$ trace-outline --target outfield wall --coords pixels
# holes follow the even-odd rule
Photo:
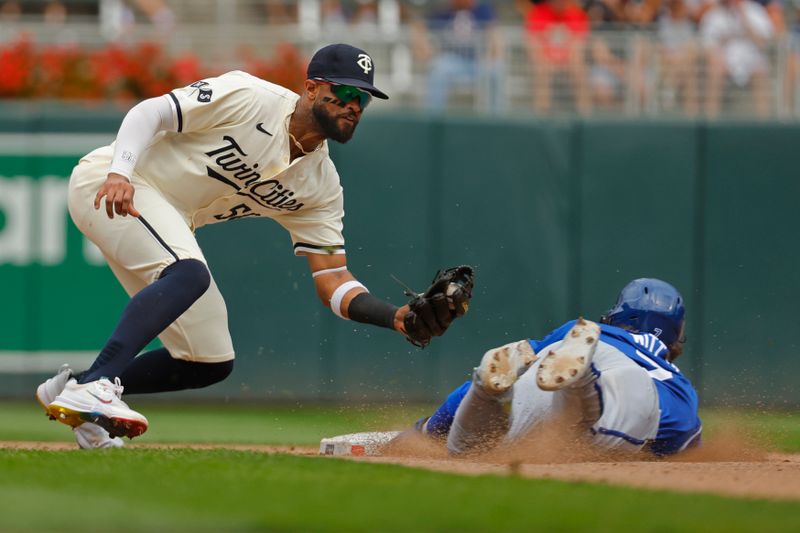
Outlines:
[[[800,144],[800,125],[743,123],[495,120],[376,115],[365,118],[353,142],[331,148],[345,187],[345,230],[350,268],[373,292],[399,304],[405,300],[391,273],[417,290],[425,287],[438,267],[467,262],[477,267],[477,288],[470,313],[445,336],[421,352],[390,332],[339,320],[317,302],[305,260],[293,256],[288,235],[272,221],[244,220],[202,228],[197,234],[227,302],[239,362],[233,376],[223,384],[182,396],[299,400],[435,400],[465,379],[485,349],[525,337],[537,337],[577,314],[595,318],[612,303],[619,288],[632,277],[653,276],[667,279],[683,290],[689,311],[688,346],[680,364],[710,404],[798,406],[800,398],[794,379],[799,369],[793,322],[794,303],[800,300],[795,204],[800,194],[795,150]],[[0,388],[4,395],[30,394],[30,386],[62,360],[85,365],[111,330],[126,297],[98,255],[69,222],[65,204],[66,178],[79,155],[112,137],[122,115],[117,111],[74,112],[70,115],[20,108],[0,115],[0,275],[5,302],[0,308]]]

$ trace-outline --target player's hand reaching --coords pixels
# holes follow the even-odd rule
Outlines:
[[[398,328],[404,334],[411,343],[422,348],[428,345],[433,337],[442,335],[455,319],[465,314],[468,309],[474,283],[474,276],[473,269],[468,266],[459,266],[438,272],[432,283],[423,294],[408,294],[414,297],[408,304],[400,309],[406,313],[402,316],[402,329]]]
[[[134,206],[133,201],[135,191],[133,186],[125,176],[115,173],[109,173],[106,180],[100,188],[95,198],[94,205],[95,209],[100,209],[101,202],[104,196],[106,198],[105,202],[106,212],[109,218],[114,219],[114,212],[122,216],[126,216],[129,214],[138,218],[140,214]]]

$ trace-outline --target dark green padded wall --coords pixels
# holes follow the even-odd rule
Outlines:
[[[690,320],[698,318],[691,305],[695,302],[694,257],[696,190],[697,128],[691,123],[633,123],[619,122],[584,122],[578,133],[579,194],[574,199],[579,227],[575,278],[580,288],[573,312],[596,318],[614,303],[620,288],[631,279],[639,277],[656,277],[669,281],[679,288],[687,301]],[[689,365],[697,356],[697,347],[689,343],[681,367]],[[691,338],[693,326],[700,327],[695,321],[689,321],[688,333]]]
[[[332,144],[333,155],[345,190],[345,235],[347,242],[348,266],[373,294],[400,306],[407,301],[402,287],[390,277],[394,276],[418,292],[428,286],[437,266],[432,254],[438,244],[435,216],[437,176],[433,162],[438,158],[436,133],[433,123],[423,117],[366,117],[354,138],[346,145]],[[430,363],[435,360],[435,346],[421,352],[394,332],[349,322],[343,323],[326,309],[325,321],[335,340],[330,352],[327,371],[330,379],[330,394],[349,400],[413,398],[431,397],[440,377]]]
[[[773,404],[783,402],[800,403],[800,391],[796,379],[800,370],[796,315],[800,296],[798,236],[800,185],[798,148],[800,144],[800,126],[727,124],[710,126],[705,146],[704,169],[706,176],[704,222],[706,234],[702,259],[704,266],[703,292],[705,315],[703,352],[705,393],[719,401],[735,404],[759,402]]]
[[[441,137],[436,141],[441,153],[435,161],[441,183],[437,213],[440,218],[436,226],[443,228],[437,260],[443,266],[467,263],[476,266],[476,289],[472,309],[439,344],[443,355],[440,359],[442,380],[449,389],[464,381],[487,349],[548,331],[565,315],[568,290],[569,199],[571,160],[569,156],[571,125],[560,123],[527,124],[519,122],[496,124],[476,119],[455,119],[440,125]]]
[[[446,335],[421,352],[392,332],[340,321],[318,302],[305,259],[293,256],[288,234],[272,221],[244,220],[202,228],[197,234],[228,304],[238,362],[232,377],[222,384],[178,397],[314,400],[434,400],[465,379],[486,349],[527,336],[539,336],[578,313],[594,318],[611,304],[621,285],[635,276],[658,276],[674,282],[686,296],[689,313],[687,356],[678,363],[700,387],[706,403],[799,405],[800,397],[793,379],[800,369],[793,320],[800,290],[795,274],[800,266],[796,243],[798,188],[796,147],[800,145],[799,125],[578,120],[561,122],[367,115],[351,143],[331,148],[345,188],[345,231],[350,269],[377,295],[398,304],[407,301],[391,273],[418,291],[426,286],[438,268],[467,262],[476,266],[478,283],[471,312]],[[112,328],[126,299],[107,268],[85,263],[77,229],[67,226],[67,254],[59,264],[0,265],[5,306],[0,309],[0,352],[97,350]],[[48,174],[65,180],[80,153],[69,155],[5,155],[0,158],[0,174],[6,181],[24,176],[36,190]],[[13,112],[0,116],[0,131],[60,131],[82,125],[74,117]],[[0,375],[2,393],[26,395],[42,376]],[[104,125],[88,124],[95,132],[119,123],[107,112]],[[10,213],[0,209],[0,232],[8,228]]]

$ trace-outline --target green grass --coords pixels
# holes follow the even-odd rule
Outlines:
[[[147,449],[134,447],[121,450],[74,451],[0,450],[0,531],[369,531],[583,531],[631,529],[641,531],[796,531],[800,503],[763,501],[621,488],[589,483],[570,483],[497,476],[460,476],[387,465],[361,463],[322,457],[300,457],[227,450]],[[429,411],[430,407],[285,407],[183,405],[178,406],[132,402],[150,418],[151,428],[139,442],[208,442],[317,445],[321,437],[358,431],[402,428]],[[779,450],[800,451],[800,415],[785,413],[743,413],[728,411],[710,411],[702,413],[710,440],[732,425],[760,435]],[[35,403],[0,403],[0,440],[72,441],[67,427],[47,420]]]
[[[734,428],[745,433],[753,439],[779,451],[794,453],[800,453],[800,412],[749,411],[751,412],[731,410],[716,410],[700,413],[704,423],[705,434],[713,437],[716,432],[729,428]]]
[[[251,406],[236,404],[205,404],[170,405],[133,401],[132,405],[142,411],[149,418],[150,430],[136,442],[166,443],[173,442],[316,445],[321,438],[352,432],[403,429],[421,417],[430,414],[435,407],[423,405],[395,406]],[[707,410],[701,413],[707,438],[713,438],[715,434],[733,428],[779,451],[800,453],[800,413],[720,410]],[[71,435],[62,424],[48,422],[43,412],[35,402],[2,402],[0,406],[0,441],[15,440],[46,441],[72,441]]]
[[[431,406],[350,406],[346,407],[298,406],[251,406],[235,404],[225,405],[171,405],[137,402],[133,400],[130,404],[146,415],[151,426],[146,433],[135,442],[167,443],[172,442],[319,445],[320,438],[355,432],[400,429],[407,427],[417,419],[431,412]],[[18,440],[33,441],[72,441],[72,436],[67,427],[54,421],[48,421],[44,412],[35,402],[0,402],[0,441]]]
[[[797,527],[798,504],[727,499],[703,495],[681,495],[592,485],[492,476],[465,477],[384,465],[355,463],[338,459],[299,457],[219,450],[210,451],[133,449],[86,452],[1,451],[0,501],[5,510],[0,517],[2,531],[366,531],[553,531],[634,529],[638,531],[788,531]]]

